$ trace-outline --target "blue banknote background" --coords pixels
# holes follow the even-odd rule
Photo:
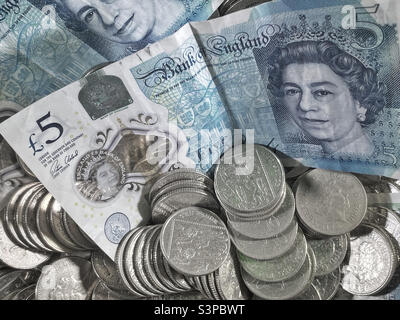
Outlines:
[[[197,41],[198,55],[204,58],[216,93],[220,97],[214,101],[222,102],[231,117],[233,128],[255,129],[255,142],[268,145],[294,158],[300,159],[304,165],[328,169],[394,176],[399,175],[400,148],[398,144],[400,124],[400,97],[397,87],[400,81],[399,68],[400,57],[398,43],[397,25],[378,25],[370,9],[361,7],[359,1],[328,1],[322,2],[286,0],[282,2],[264,4],[253,9],[248,22],[242,23],[224,29],[218,34],[203,34],[193,28],[193,40]],[[373,143],[374,151],[371,155],[349,153],[331,154],[324,153],[317,141],[301,131],[275,97],[267,90],[268,74],[267,64],[269,56],[280,43],[279,39],[285,32],[287,37],[292,37],[291,41],[298,41],[306,33],[315,31],[313,35],[322,29],[339,37],[337,41],[345,43],[355,41],[359,44],[358,49],[351,44],[352,53],[363,58],[377,73],[379,80],[386,86],[385,104],[376,121],[363,129]],[[184,57],[184,52],[195,45],[191,43],[183,46],[172,55],[156,57],[131,72],[148,98],[163,104],[164,92],[177,83],[168,77],[169,64],[167,60],[173,57],[174,64]],[[342,9],[344,5],[352,5],[357,8],[361,20],[360,26],[350,30],[343,30],[342,25],[343,16]],[[187,77],[185,84],[186,92],[195,91],[203,80],[196,77],[189,77],[193,73],[184,70],[179,77]],[[267,42],[249,48],[242,47],[241,43],[259,36]],[[151,87],[147,84],[157,74],[161,84],[154,83]],[[180,104],[179,94],[169,108]],[[148,77],[142,77],[147,71]]]
[[[62,6],[58,5],[59,11],[56,12],[56,19],[61,23],[66,24],[70,31],[80,39],[102,55],[109,61],[116,61],[145,47],[150,42],[144,41],[140,41],[127,45],[117,43],[109,40],[90,31],[85,28],[80,28],[74,27],[70,20],[74,18],[68,13],[66,13]],[[207,20],[213,12],[212,0],[170,0],[171,2],[176,1],[183,3],[185,7],[185,13],[181,15],[178,15],[174,12],[170,12],[166,7],[164,19],[170,19],[172,22],[165,31],[162,36],[152,42],[158,41],[162,38],[172,34],[182,27],[185,23],[192,21],[198,21]],[[45,10],[50,6],[55,7],[56,0],[27,0],[41,10],[45,6]],[[61,14],[64,18],[65,22],[60,18]],[[214,1],[214,2],[219,3],[223,1]],[[135,4],[131,1],[133,6]]]
[[[169,109],[169,121],[176,121],[177,125],[184,131],[189,143],[189,150],[188,155],[197,165],[200,170],[207,171],[211,166],[230,145],[223,143],[224,130],[232,128],[231,119],[224,106],[221,95],[208,68],[207,62],[202,56],[196,38],[193,36],[186,40],[184,45],[171,54],[163,53],[130,70],[132,74],[147,98]]]
[[[26,1],[12,1],[17,4],[0,23],[0,100],[10,100],[24,107],[78,79],[90,68],[106,60],[99,54],[73,35],[61,25],[57,24],[46,15]],[[6,5],[5,1],[1,0],[0,4]]]

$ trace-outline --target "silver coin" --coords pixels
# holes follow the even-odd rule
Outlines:
[[[52,249],[52,251],[59,252],[68,252],[72,250],[66,247],[57,241],[47,219],[47,212],[52,202],[53,197],[49,192],[41,199],[36,216],[36,224],[38,232],[38,236],[39,236],[42,242],[46,244],[46,246]]]
[[[314,284],[311,284],[306,290],[299,295],[294,298],[293,300],[323,300],[321,296],[321,295],[317,289]]]
[[[354,295],[371,295],[377,293],[381,290],[388,284],[392,277],[397,263],[397,258],[388,237],[379,229],[370,225],[363,224],[351,233],[350,244],[350,253],[348,261],[342,268],[343,277],[342,278],[342,285],[343,289]]]
[[[9,201],[2,216],[4,220],[5,224],[4,225],[5,229],[9,236],[12,241],[22,247],[29,248],[25,243],[20,240],[13,223],[15,213],[19,200],[24,193],[30,189],[33,188],[39,184],[38,182],[34,182],[23,186],[19,188],[14,192]]]
[[[135,247],[139,238],[145,231],[149,229],[149,227],[138,227],[139,230],[131,236],[126,245],[123,256],[123,262],[125,270],[126,275],[129,282],[141,295],[148,296],[157,295],[157,294],[149,290],[143,282],[143,281],[138,274],[134,262],[137,258],[134,254]]]
[[[62,212],[63,210],[60,203],[53,198],[50,203],[49,207],[47,211],[47,216],[48,222],[53,233],[58,242],[64,246],[72,250],[79,251],[84,249],[77,245],[67,232],[62,219]]]
[[[154,207],[152,211],[152,220],[154,224],[161,224],[165,222],[173,213],[181,209],[193,206],[204,208],[217,212],[219,211],[219,204],[215,198],[212,194],[206,191],[193,188],[185,188],[183,189],[175,190],[161,197],[157,202]]]
[[[151,226],[146,228],[139,236],[136,242],[132,258],[137,277],[146,289],[153,293],[153,295],[162,295],[163,291],[160,290],[152,284],[147,273],[145,271],[143,255],[144,251],[145,242],[148,241],[148,238],[155,229],[159,228],[159,226]],[[126,250],[129,250],[129,242]]]
[[[91,263],[88,260],[77,257],[66,257],[57,260],[50,264],[43,267],[42,272],[37,283],[36,292],[36,300],[85,300],[89,294],[89,290],[96,278],[92,271]]]
[[[138,299],[141,300],[209,300],[208,298],[204,296],[201,292],[197,291],[187,291],[189,292],[170,294],[160,296],[156,296]]]
[[[383,228],[393,237],[396,242],[396,246],[397,252],[400,247],[400,216],[391,210],[387,208],[383,207],[368,207],[366,215],[363,221],[379,226]],[[398,258],[400,263],[400,256],[398,252]]]
[[[205,184],[211,186],[213,185],[213,181],[205,174],[194,169],[186,168],[179,169],[164,173],[158,177],[156,179],[149,192],[150,203],[153,199],[155,194],[156,194],[165,186],[173,182],[185,180],[194,181],[200,182]]]
[[[338,291],[338,290],[340,286],[341,276],[340,270],[338,267],[337,269],[330,273],[322,276],[316,276],[313,281],[313,284],[317,290],[320,294],[322,300],[332,300]]]
[[[373,184],[370,184],[364,185],[366,192],[371,193],[400,193],[400,186],[397,184],[390,181],[385,180],[381,180]]]
[[[148,277],[150,282],[159,290],[165,293],[174,293],[177,291],[169,289],[169,287],[164,285],[162,281],[157,277],[155,270],[154,263],[152,259],[152,248],[154,247],[154,243],[158,238],[159,234],[160,236],[162,226],[160,225],[151,231],[148,237],[145,242],[143,249],[143,263],[144,271]]]
[[[10,267],[17,269],[32,269],[37,267],[45,262],[52,256],[48,253],[43,252],[35,251],[21,247],[14,243],[8,236],[4,229],[4,221],[0,218],[0,258],[1,262]],[[3,214],[3,211],[0,213]]]
[[[115,261],[117,265],[119,274],[121,277],[125,286],[135,295],[144,297],[146,295],[137,290],[136,287],[128,280],[127,269],[126,271],[125,260],[124,258],[126,246],[131,237],[135,236],[137,233],[141,232],[142,228],[135,228],[133,229],[132,229],[127,233],[123,237],[118,245],[115,257]]]
[[[262,281],[271,282],[279,282],[290,278],[299,272],[300,268],[303,266],[307,253],[307,240],[299,227],[295,242],[293,246],[289,251],[289,252],[282,256],[271,260],[257,260],[247,257],[239,252],[238,253],[238,258],[243,269],[254,278]]]
[[[179,181],[175,181],[170,183],[164,187],[159,190],[154,196],[151,202],[151,207],[153,208],[158,200],[164,195],[176,190],[192,188],[206,191],[214,195],[214,191],[213,186],[214,185],[208,186],[202,182],[195,181],[191,180],[183,180]]]
[[[123,281],[118,271],[118,268],[115,262],[110,259],[106,254],[98,250],[92,252],[91,257],[92,266],[94,271],[98,278],[102,280],[106,286],[112,290],[121,291],[128,290]]]
[[[347,253],[348,247],[348,234],[337,236],[319,240],[311,240],[307,243],[313,248],[317,263],[316,272],[316,276],[320,276],[324,275],[329,274],[339,267],[345,258]]]
[[[186,276],[174,270],[169,264],[167,260],[162,253],[161,246],[160,242],[159,241],[158,251],[159,251],[158,255],[161,256],[163,264],[164,269],[168,275],[170,279],[174,282],[177,287],[186,290],[191,290],[193,287],[192,282],[191,284],[188,280]],[[160,237],[161,239],[161,235],[160,233]]]
[[[86,235],[81,229],[74,221],[64,209],[61,214],[62,214],[62,217],[64,225],[66,231],[70,237],[70,238],[74,240],[74,242],[82,248],[89,250],[93,250],[96,246]]]
[[[271,1],[272,0],[227,0],[223,2],[219,8],[219,12],[221,16],[222,16],[245,9],[256,6],[263,3]]]
[[[206,295],[210,300],[214,300],[215,298],[211,290],[208,280],[208,275],[204,275],[199,277],[203,290],[206,294]]]
[[[17,163],[16,155],[14,151],[4,139],[0,141],[0,170],[4,169],[13,165],[15,165],[15,163]]]
[[[243,279],[250,291],[254,293],[258,297],[269,300],[285,300],[294,298],[305,290],[313,280],[315,268],[315,258],[310,246],[309,246],[306,260],[298,273],[291,278],[280,282],[268,282],[257,280],[252,277],[242,268],[242,273]]]
[[[155,273],[158,278],[163,284],[165,286],[171,290],[177,292],[185,291],[190,289],[190,287],[186,288],[182,288],[179,283],[175,283],[174,278],[169,276],[164,266],[164,261],[161,250],[159,242],[161,231],[157,235],[157,237],[153,245],[151,253],[154,269]]]
[[[29,285],[37,281],[39,274],[36,270],[17,270],[8,273],[0,277],[0,301],[15,291],[20,290]]]
[[[136,300],[141,297],[139,296],[123,294],[122,294],[109,288],[101,281],[99,281],[95,286],[92,293],[91,298],[91,300]]]
[[[295,210],[295,201],[293,193],[287,185],[286,194],[283,203],[275,214],[270,217],[265,219],[261,219],[253,221],[248,221],[237,219],[233,220],[228,216],[228,226],[243,235],[255,239],[264,239],[273,237],[281,233],[291,225],[289,224],[293,221]]]
[[[274,237],[267,239],[262,239],[262,240],[245,237],[237,233],[233,230],[230,229],[231,239],[237,250],[246,256],[254,259],[261,260],[268,260],[276,258],[281,256],[288,252],[293,245],[295,241],[298,229],[298,223],[294,218],[289,227],[282,233]]]
[[[208,286],[211,293],[213,299],[216,300],[222,300],[222,297],[219,295],[218,290],[216,286],[215,274],[214,272],[205,276],[207,280]],[[203,275],[202,277],[204,277]]]
[[[30,240],[27,234],[23,225],[24,221],[23,216],[26,210],[28,203],[30,199],[35,193],[43,188],[42,184],[37,184],[37,185],[29,189],[22,194],[14,210],[14,214],[12,218],[13,220],[14,229],[17,235],[19,240],[25,244],[29,248],[39,250],[42,248],[34,243]]]
[[[211,297],[207,295],[207,293],[203,288],[202,284],[200,280],[200,277],[196,276],[194,277],[192,277],[195,284],[195,288],[203,294],[201,295],[203,295],[209,299],[209,300],[212,299]]]
[[[26,162],[23,162],[21,158],[16,154],[16,158],[18,163],[22,169],[23,169],[25,173],[34,178],[36,178],[35,174],[32,171],[25,163]]]
[[[233,155],[230,159],[232,164],[227,164],[221,163],[216,167],[214,182],[214,186],[217,197],[224,206],[234,211],[252,213],[259,211],[268,211],[275,207],[283,195],[286,186],[285,181],[284,168],[275,154],[265,147],[260,145],[254,145],[254,154],[249,157],[248,161],[254,161],[254,168],[251,174],[245,175],[239,175],[237,170],[242,164],[236,163],[237,161]],[[236,151],[228,151],[234,154]],[[243,150],[243,156],[245,155]]]
[[[34,297],[35,293],[36,284],[31,284],[33,285],[30,285],[17,292],[12,298],[12,300],[27,300],[33,295]]]
[[[207,274],[213,272],[221,266],[228,255],[230,246],[230,241],[228,232],[224,224],[216,214],[204,208],[192,207],[188,207],[175,212],[164,224],[161,233],[160,241],[162,253],[172,267],[181,273],[193,276],[198,276]]]
[[[22,224],[25,230],[25,232],[30,241],[34,243],[43,251],[52,251],[52,249],[46,246],[46,244],[39,238],[36,222],[36,216],[38,211],[38,207],[41,200],[48,192],[44,187],[35,192],[29,200],[25,209],[22,215],[22,219],[23,223]]]
[[[364,188],[358,179],[353,175],[348,173],[331,171],[319,169],[314,169],[306,174],[301,180],[296,191],[296,207],[300,220],[311,229],[323,235],[330,236],[338,235],[350,232],[360,224],[365,215],[367,208],[367,196]]]
[[[214,272],[215,282],[216,288],[218,293],[223,300],[245,300],[249,299],[250,295],[249,291],[244,283],[241,275],[240,264],[237,258],[235,248],[231,246],[228,257],[223,263],[219,269]]]

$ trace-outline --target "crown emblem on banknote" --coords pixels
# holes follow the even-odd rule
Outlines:
[[[380,51],[376,45],[377,37],[372,30],[368,30],[360,28],[352,29],[345,29],[340,25],[334,27],[331,15],[326,15],[322,23],[315,21],[308,23],[306,15],[299,14],[299,23],[288,26],[285,22],[281,26],[281,30],[278,34],[277,41],[279,46],[284,46],[290,43],[304,41],[331,41],[348,53],[360,60],[364,65],[375,70],[381,66],[380,59]]]

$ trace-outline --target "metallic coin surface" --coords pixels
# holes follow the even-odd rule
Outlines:
[[[253,213],[259,211],[267,211],[273,209],[282,197],[286,187],[285,182],[284,169],[280,161],[272,151],[265,147],[260,145],[255,145],[253,154],[248,155],[246,159],[249,161],[254,161],[254,168],[252,173],[246,175],[238,174],[238,169],[242,164],[237,163],[237,159],[233,155],[230,159],[231,164],[220,163],[217,167],[215,172],[214,185],[216,195],[221,203],[228,208],[234,211]],[[243,149],[243,158],[246,153]]]
[[[160,224],[164,223],[167,219],[172,214],[178,210],[192,206],[194,206],[208,209],[215,212],[218,212],[220,207],[219,204],[215,198],[211,193],[206,191],[193,188],[186,188],[173,191],[159,198],[152,211],[152,220],[154,224]]]
[[[348,261],[342,268],[343,277],[342,278],[342,285],[343,289],[354,295],[371,295],[377,293],[385,287],[389,282],[394,274],[394,270],[397,264],[397,258],[389,239],[382,231],[371,225],[363,224],[351,233],[350,244],[350,253]]]
[[[290,278],[298,272],[303,265],[307,254],[307,240],[299,227],[293,247],[284,255],[270,260],[258,260],[247,257],[238,251],[238,258],[243,269],[254,278],[262,281],[273,282],[279,282]]]
[[[156,273],[153,259],[152,258],[152,249],[154,246],[154,242],[158,239],[161,232],[162,225],[159,225],[153,229],[146,240],[143,249],[143,263],[144,271],[148,277],[150,282],[159,290],[165,293],[175,293],[175,290],[171,290],[168,285],[164,285],[163,281],[159,279]]]
[[[62,212],[62,217],[64,224],[65,229],[70,237],[71,238],[73,239],[75,243],[79,245],[79,246],[88,250],[92,250],[97,247],[96,246],[84,233],[75,222],[64,209]]]
[[[288,252],[295,242],[298,229],[298,223],[294,218],[289,227],[282,233],[274,237],[266,239],[254,239],[247,237],[241,235],[233,230],[230,230],[231,239],[237,250],[239,250],[243,254],[248,257],[259,260],[268,260],[276,258],[281,256]]]
[[[20,199],[27,190],[33,188],[39,184],[38,182],[34,182],[23,186],[19,188],[14,192],[9,201],[2,216],[5,222],[4,227],[9,236],[12,241],[22,247],[29,248],[25,243],[20,240],[14,226],[14,218],[16,209],[18,205]]]
[[[15,270],[4,275],[0,277],[0,301],[12,293],[25,287],[36,282],[39,276],[39,272],[35,270]]]
[[[194,169],[186,168],[182,168],[180,169],[174,170],[163,174],[158,177],[152,186],[149,192],[149,196],[150,200],[153,200],[154,196],[160,189],[169,184],[175,181],[180,181],[184,180],[195,181],[203,183],[212,186],[213,182],[207,175]]]
[[[159,228],[159,226],[149,226],[141,233],[136,242],[132,258],[134,267],[138,278],[145,288],[151,292],[155,295],[160,295],[164,293],[154,286],[151,282],[148,275],[145,271],[143,255],[144,251],[145,242],[148,241],[148,238],[155,229]],[[129,242],[126,250],[129,250]]]
[[[330,273],[322,276],[316,276],[313,281],[312,283],[320,294],[322,300],[329,300],[333,299],[337,292],[340,286],[341,276],[340,270],[338,267],[337,269]]]
[[[252,277],[243,269],[241,268],[243,279],[250,291],[252,291],[257,296],[264,299],[273,300],[285,300],[293,298],[302,293],[307,288],[314,277],[315,267],[315,258],[313,253],[311,247],[308,247],[307,257],[299,272],[291,278],[280,282],[268,282],[257,280]]]
[[[215,279],[215,283],[218,293],[223,300],[245,300],[249,299],[250,295],[249,291],[246,286],[242,279],[239,260],[238,262],[235,248],[231,246],[228,257],[223,263],[219,269],[214,272]]]
[[[273,237],[283,232],[289,227],[294,217],[295,209],[295,201],[293,193],[287,185],[286,194],[283,202],[275,214],[265,219],[260,219],[252,221],[248,221],[240,219],[234,219],[228,214],[228,225],[233,229],[239,233],[245,236],[255,239],[264,239]]]
[[[36,251],[28,249],[21,247],[11,241],[4,229],[4,223],[3,219],[0,219],[0,261],[10,267],[17,269],[31,269],[35,268],[45,262],[50,258],[51,254],[49,253]],[[0,214],[4,214],[4,211],[1,211]]]
[[[311,284],[306,290],[299,295],[294,298],[293,300],[323,300],[321,296],[321,295],[317,289],[314,284]]]
[[[167,260],[164,256],[161,249],[161,245],[159,241],[159,245],[158,249],[159,253],[158,254],[162,259],[163,264],[162,264],[166,273],[167,273],[169,277],[175,284],[178,288],[189,290],[193,288],[193,287],[192,283],[188,282],[188,277],[174,270],[169,264]],[[161,233],[160,235],[160,240],[161,238]]]
[[[38,236],[39,236],[42,242],[46,244],[46,246],[52,249],[52,251],[59,252],[67,252],[71,251],[71,249],[63,245],[57,241],[51,228],[49,222],[47,218],[47,212],[54,198],[50,193],[47,193],[41,200],[39,204],[38,210],[36,216],[36,224],[38,232]]]
[[[27,174],[32,177],[36,178],[35,174],[32,171],[22,160],[16,153],[16,158],[18,163],[20,166],[25,172]]]
[[[34,296],[35,294],[36,284],[31,284],[33,285],[30,285],[17,292],[12,298],[12,300],[28,300],[32,295]]]
[[[400,216],[396,213],[388,208],[382,207],[368,207],[366,215],[363,221],[379,226],[385,229],[388,233],[392,235],[392,236],[396,242],[397,251],[400,247]],[[398,253],[399,260],[400,262],[400,256]]]
[[[324,275],[329,274],[339,267],[343,261],[346,255],[348,248],[348,234],[338,236],[330,237],[325,239],[313,240],[309,240],[309,244],[312,248],[314,252],[316,259],[316,276],[320,276]]]
[[[164,224],[161,233],[160,241],[162,253],[172,267],[181,273],[194,276],[204,275],[213,272],[221,266],[229,254],[230,244],[229,235],[225,225],[216,214],[206,209],[197,207],[188,207],[175,212]]]
[[[163,285],[167,287],[171,290],[176,292],[185,291],[187,290],[181,287],[178,282],[177,284],[175,281],[176,280],[169,276],[164,266],[164,258],[163,258],[159,242],[160,238],[161,230],[154,242],[151,252],[152,259],[155,273],[158,278],[163,284]],[[190,286],[186,289],[190,291]],[[188,286],[186,283],[185,281],[186,286]]]
[[[175,181],[170,183],[164,187],[159,190],[154,196],[151,202],[151,207],[153,208],[154,207],[156,202],[164,195],[176,190],[182,189],[193,188],[206,191],[212,194],[214,194],[213,184],[209,185],[209,186],[202,182],[190,180],[181,180],[179,181]]]
[[[135,295],[144,297],[146,295],[138,291],[134,285],[132,285],[128,278],[125,262],[125,252],[126,246],[131,237],[135,236],[135,235],[143,229],[139,228],[133,228],[135,229],[131,229],[128,233],[126,233],[118,245],[115,257],[115,261],[117,265],[119,274],[121,277],[125,286]]]
[[[338,235],[350,232],[360,224],[365,215],[367,208],[367,198],[365,190],[360,181],[353,175],[349,173],[331,171],[320,169],[314,169],[303,176],[300,181],[296,191],[296,207],[300,220],[311,229],[323,235],[330,236]]]
[[[63,210],[59,202],[53,198],[51,202],[47,211],[47,216],[48,222],[53,233],[58,242],[64,246],[72,250],[79,251],[84,249],[77,245],[67,232],[64,224],[62,218],[62,214]]]
[[[117,291],[115,291],[107,287],[103,282],[99,281],[95,286],[92,293],[91,298],[91,300],[136,300],[141,297],[138,296],[123,294]]]
[[[25,191],[21,196],[14,210],[14,214],[12,217],[14,228],[19,240],[23,242],[26,246],[26,247],[38,250],[42,249],[31,241],[27,234],[23,225],[24,220],[23,219],[23,215],[26,210],[27,205],[31,197],[39,190],[43,188],[42,184],[38,184],[33,187]]]
[[[43,267],[42,272],[39,278],[36,289],[36,300],[85,300],[89,293],[89,289],[95,280],[95,276],[92,272],[92,268],[91,264],[88,260],[77,257],[65,257],[57,260],[50,264]]]
[[[124,284],[122,279],[118,271],[118,268],[115,262],[113,261],[104,253],[101,251],[97,250],[92,252],[91,256],[91,260],[94,272],[95,272],[96,276],[102,280],[106,286],[112,290],[123,291],[128,289]]]
[[[26,234],[30,241],[34,243],[43,251],[51,251],[51,248],[47,247],[47,245],[39,238],[38,231],[36,221],[36,216],[38,211],[38,207],[41,200],[48,192],[44,187],[35,192],[29,200],[27,205],[22,215],[23,225]]]
[[[215,274],[213,273],[211,273],[205,276],[200,276],[202,277],[206,277],[208,286],[213,299],[216,300],[222,300],[222,298],[218,292],[216,285]]]
[[[148,287],[144,283],[143,279],[141,279],[135,267],[134,260],[138,259],[134,255],[135,247],[139,238],[145,231],[149,229],[148,225],[146,227],[139,227],[137,232],[133,234],[128,241],[125,248],[123,256],[123,262],[127,279],[130,283],[141,295],[148,296],[157,295],[153,292],[148,289]]]

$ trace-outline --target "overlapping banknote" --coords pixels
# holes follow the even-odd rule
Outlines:
[[[254,129],[254,141],[271,147],[307,166],[397,177],[399,173],[398,116],[399,96],[396,87],[399,80],[399,58],[398,11],[387,9],[396,6],[395,1],[302,1],[286,0],[265,4],[210,21],[187,24],[175,34],[94,73],[35,103],[0,125],[0,132],[33,172],[89,236],[113,259],[118,242],[129,229],[146,221],[148,214],[145,196],[149,180],[159,173],[182,166],[194,167],[206,172],[232,142],[230,129]],[[249,142],[253,140],[250,132],[243,132]]]

